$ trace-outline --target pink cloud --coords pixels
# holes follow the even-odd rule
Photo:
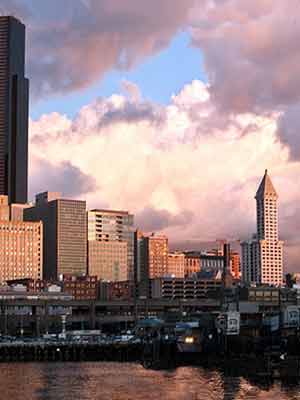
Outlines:
[[[37,97],[82,89],[102,78],[104,74],[114,68],[129,69],[144,58],[152,55],[165,48],[176,33],[186,26],[189,14],[196,0],[121,0],[99,0],[79,1],[67,0],[63,2],[56,0],[20,4],[10,0],[3,0],[2,12],[12,13],[24,20],[28,27],[29,63],[28,68],[32,81],[32,94]]]
[[[109,208],[128,209],[138,215],[139,228],[156,228],[169,235],[171,242],[191,240],[195,243],[223,238],[242,239],[249,237],[255,230],[255,192],[265,168],[269,169],[280,198],[280,221],[282,238],[286,240],[286,268],[298,269],[295,247],[299,249],[300,236],[293,224],[300,214],[295,206],[300,200],[297,176],[300,172],[300,164],[288,162],[288,151],[277,139],[277,116],[260,116],[256,114],[237,114],[222,130],[217,117],[216,109],[209,95],[209,87],[196,80],[173,98],[168,106],[159,108],[164,118],[153,124],[153,113],[143,113],[143,118],[132,118],[141,108],[146,107],[143,98],[137,100],[120,95],[98,100],[82,108],[75,119],[71,120],[58,114],[52,114],[31,122],[32,156],[52,161],[53,165],[59,167],[66,159],[85,176],[94,178],[96,189],[79,195],[87,200],[90,207],[96,207],[104,203]],[[36,189],[40,168],[38,162],[32,162],[31,171]],[[150,110],[156,109],[157,105],[147,103]],[[119,114],[123,118],[114,118]]]

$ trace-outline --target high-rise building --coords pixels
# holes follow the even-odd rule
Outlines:
[[[42,259],[43,247],[43,227],[41,222],[24,222],[19,218],[11,218],[11,206],[8,205],[8,196],[0,196],[0,284],[8,280],[29,278],[34,279],[41,279],[43,276]]]
[[[0,195],[8,195],[9,203],[27,203],[28,177],[28,90],[29,85],[28,81],[25,77],[25,27],[20,21],[13,17],[9,16],[0,16]]]
[[[266,169],[266,172],[255,196],[257,209],[257,234],[253,236],[252,240],[246,241],[241,243],[242,249],[242,275],[243,281],[248,283],[253,282],[261,284],[266,284],[281,285],[283,281],[283,242],[279,240],[278,231],[278,196]]]
[[[116,272],[118,267],[123,280],[134,280],[134,216],[125,211],[103,210],[95,209],[88,212],[88,263],[89,273],[94,275],[101,270],[108,273],[110,266],[114,266]],[[103,263],[104,258],[101,255],[101,251],[107,253],[108,249],[111,249],[108,265],[99,264],[99,262]],[[124,278],[124,252],[125,246],[127,251],[126,264],[126,275]],[[99,280],[104,277],[98,276]],[[104,243],[102,245],[94,242]]]
[[[24,210],[24,219],[30,221],[42,221],[44,228],[44,255],[43,259],[44,265],[44,274],[46,279],[57,279],[59,275],[73,275],[78,276],[87,274],[87,233],[86,210],[86,202],[77,200],[61,199],[59,193],[46,192],[37,195],[35,205]]]
[[[169,252],[168,243],[168,238],[165,236],[158,236],[154,234],[149,236],[139,233],[136,237],[137,242],[136,245],[137,263],[136,267],[137,281],[139,291],[139,295],[149,297],[150,293],[150,280],[156,278],[164,277],[168,276],[168,256]]]

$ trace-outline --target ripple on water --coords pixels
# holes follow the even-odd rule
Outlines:
[[[225,376],[217,371],[211,371],[193,367],[184,367],[169,371],[159,371],[145,370],[139,364],[99,363],[12,363],[10,364],[0,364],[0,385],[1,389],[0,400],[129,400],[252,400],[300,400],[300,391],[298,386],[290,387],[283,387],[277,383],[270,388],[259,386],[242,378]]]

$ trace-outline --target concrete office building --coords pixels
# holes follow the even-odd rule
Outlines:
[[[24,209],[28,208],[31,206],[28,204],[9,204],[8,200],[8,196],[4,195],[0,195],[0,220],[13,221],[17,221],[21,222],[24,220],[23,215]]]
[[[184,278],[185,272],[185,257],[184,253],[178,252],[173,252],[168,254],[168,271],[167,275],[170,277],[179,278]]]
[[[257,208],[257,234],[253,236],[252,240],[246,241],[241,243],[242,251],[242,278],[244,282],[249,283],[254,282],[260,284],[281,285],[283,281],[283,242],[279,240],[278,231],[278,196],[266,169],[263,179],[255,196]]]
[[[43,255],[43,227],[41,222],[25,222],[18,220],[11,220],[9,215],[8,196],[0,196],[0,284],[8,280],[29,278],[34,279],[42,279],[43,275],[42,261]]]
[[[186,261],[186,271],[185,276],[189,276],[194,273],[202,271],[210,272],[214,272],[223,271],[224,262],[224,258],[222,252],[218,250],[214,250],[212,251],[190,251],[184,252],[186,260],[191,260],[190,262]],[[198,262],[195,261],[198,260]]]
[[[231,250],[230,257],[230,271],[232,276],[236,279],[240,279],[241,275],[240,255],[238,252],[232,251]]]
[[[134,230],[133,226],[134,222],[134,216],[125,211],[103,210],[95,209],[87,212],[88,226],[88,268],[90,274],[97,275],[94,271],[106,270],[108,272],[108,265],[99,265],[100,260],[104,260],[100,253],[101,249],[106,252],[108,248],[111,248],[109,265],[119,265],[121,277],[124,276],[124,258],[123,253],[126,246],[127,252],[126,262],[127,262],[126,271],[127,269],[126,275],[123,280],[134,281]],[[98,257],[90,256],[90,250],[91,248],[95,254],[97,248]],[[104,277],[99,276],[99,280]],[[109,242],[109,245],[104,244]],[[98,243],[104,243],[103,245]],[[93,242],[98,242],[97,244]],[[92,263],[97,263],[96,265]]]
[[[209,280],[199,279],[190,279],[168,278],[158,278],[151,280],[151,297],[153,298],[171,300],[176,300],[180,299],[187,300],[207,299],[209,296],[213,296],[215,299],[220,293],[222,284],[222,280],[213,279]]]
[[[13,17],[9,16],[0,16],[0,195],[8,195],[9,203],[27,203],[28,177],[28,80],[24,77],[25,61],[25,27],[20,21]]]
[[[49,192],[44,192],[36,196],[35,205],[24,210],[24,219],[31,221],[42,221],[44,228],[44,250],[43,254],[44,272],[45,279],[57,279],[59,275],[85,275],[87,272],[87,233],[86,210],[86,202],[77,200],[61,199],[59,193]]]
[[[195,274],[200,272],[201,267],[200,262],[200,256],[195,254],[193,253],[195,252],[186,252],[184,253],[185,257],[185,262],[184,277],[187,278]]]
[[[88,241],[88,271],[89,275],[94,276],[101,280],[114,282],[119,281],[126,281],[128,274],[128,255],[127,244],[126,242],[110,241]]]
[[[139,296],[143,296],[150,297],[150,280],[156,278],[164,277],[168,276],[168,256],[169,252],[168,243],[168,238],[165,236],[158,236],[154,234],[147,236],[140,232],[136,237],[137,242],[136,245],[136,250],[137,258],[136,271]]]

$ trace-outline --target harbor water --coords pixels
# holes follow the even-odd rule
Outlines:
[[[212,371],[194,367],[183,367],[170,371],[161,371],[147,370],[138,364],[122,363],[16,363],[0,364],[0,400],[7,400],[157,400],[218,400],[249,399],[263,400],[268,399],[277,400],[300,400],[300,385],[284,385],[280,382],[270,383],[248,381],[242,377],[228,377],[217,371]]]

